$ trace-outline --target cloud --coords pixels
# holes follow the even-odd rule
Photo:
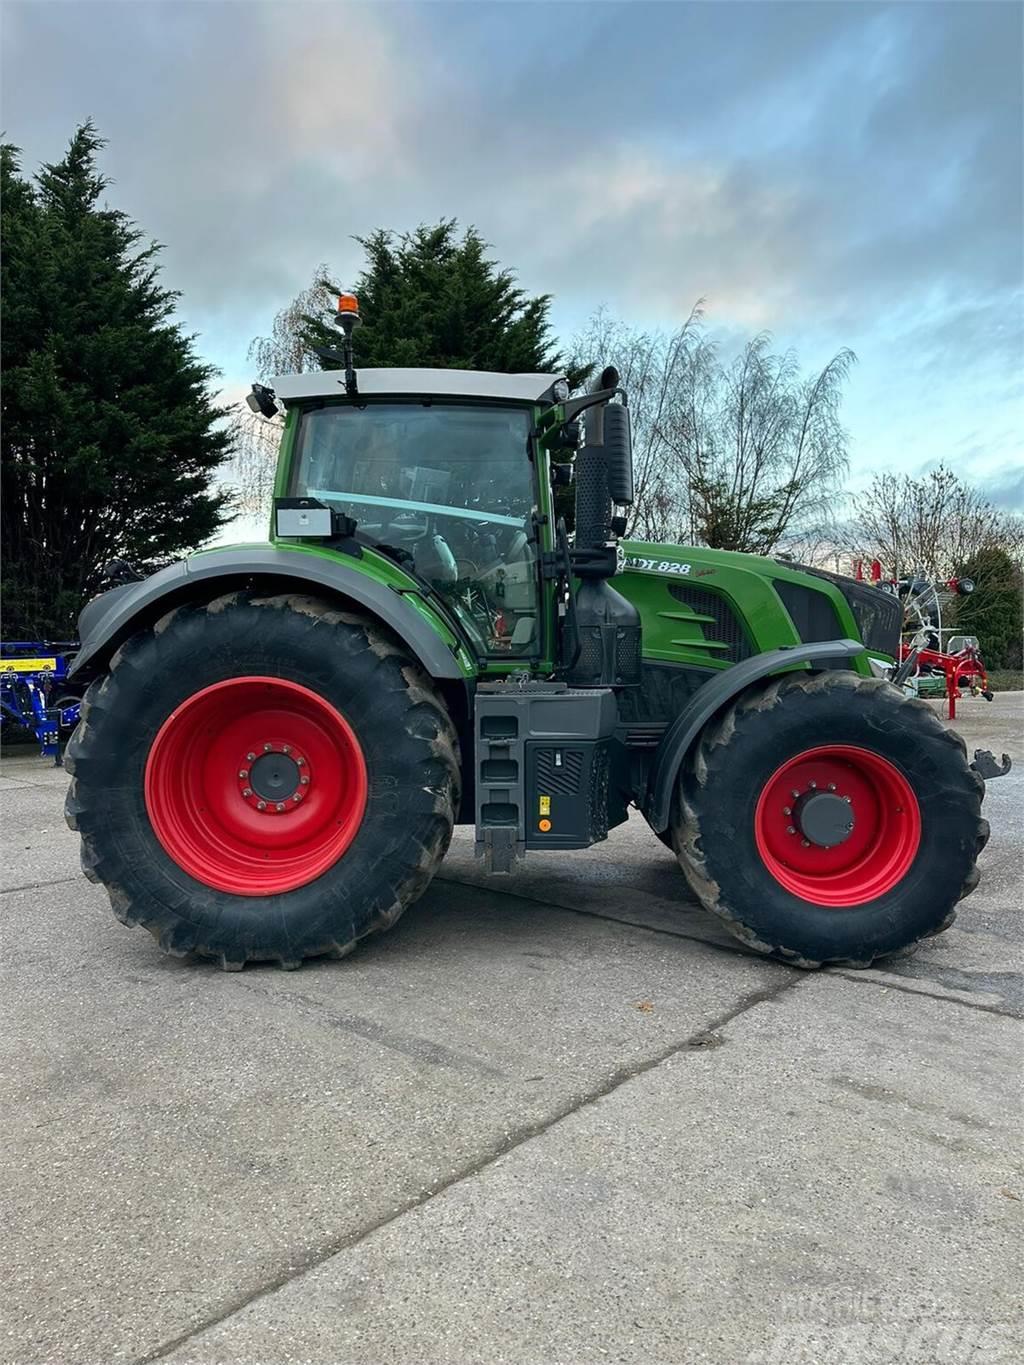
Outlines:
[[[725,336],[768,327],[812,365],[851,344],[862,360],[850,383],[847,417],[861,466],[938,459],[976,430],[969,471],[1015,459],[1012,377],[1021,360],[1022,182],[1021,9],[1006,4],[526,4],[110,3],[50,1],[5,6],[4,125],[32,164],[56,157],[75,123],[91,113],[110,142],[104,163],[116,181],[110,196],[166,245],[165,276],[183,292],[182,313],[232,383],[245,375],[245,345],[326,259],[349,282],[362,262],[351,236],[453,215],[477,225],[530,291],[553,291],[557,324],[569,331],[601,303],[644,325],[680,321],[702,294]]]
[[[995,505],[1008,511],[1024,514],[1024,464],[1019,464],[1015,467],[978,480],[978,487],[985,497]]]

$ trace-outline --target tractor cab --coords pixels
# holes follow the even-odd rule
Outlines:
[[[570,400],[566,377],[553,374],[511,374],[445,369],[355,369],[351,336],[360,319],[356,297],[341,294],[336,319],[343,337],[343,350],[322,353],[340,369],[278,377],[271,386],[253,385],[251,409],[270,417],[282,403],[287,414],[270,539],[320,541],[327,551],[367,548],[398,563],[450,614],[470,653],[486,673],[525,665],[583,686],[629,686],[640,682],[640,613],[607,582],[621,567],[618,542],[626,521],[613,515],[634,500],[629,415],[617,370],[606,368],[591,393]],[[576,475],[575,539],[572,548],[554,505],[553,480],[571,478]]]
[[[537,658],[544,641],[540,565],[550,543],[550,488],[539,476],[534,444],[537,414],[550,404],[558,375],[507,376],[446,370],[362,370],[357,397],[349,397],[333,371],[274,379],[273,390],[289,411],[281,483],[285,491],[276,502],[272,538],[337,544],[339,529],[350,547],[364,547],[393,560],[440,597],[478,658],[488,660]]]

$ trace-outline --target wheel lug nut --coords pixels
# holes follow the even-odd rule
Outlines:
[[[247,760],[251,762],[255,759],[256,755],[253,751],[247,754]]]
[[[270,752],[272,749],[272,745],[269,743],[264,743],[263,748],[264,752]]]
[[[804,848],[810,847],[810,844],[808,840],[805,839],[800,842]]]
[[[252,789],[248,787],[243,789],[242,795],[247,798],[253,795]]]
[[[303,785],[307,785],[310,780],[308,776],[302,776],[300,779],[300,783]]]
[[[787,826],[787,834],[792,835],[796,833],[795,827],[791,826]]]
[[[295,793],[292,798],[293,803],[299,802],[301,798],[299,793]]]
[[[809,788],[812,790],[816,789],[817,784],[814,780],[809,783]]]
[[[828,783],[828,790],[833,793],[836,789],[836,783]]]
[[[783,808],[783,815],[789,816],[792,812],[792,808],[788,806]]]
[[[791,791],[791,795],[794,799],[798,798],[800,794],[799,790],[795,789]]]
[[[305,765],[305,759],[299,755],[296,760],[297,766],[301,767]]]
[[[248,775],[248,769],[241,769],[238,774],[240,779],[245,779]]]
[[[283,745],[282,752],[286,755],[290,754],[292,748],[288,745]]]
[[[284,810],[285,808],[284,804],[279,802],[280,803],[276,803],[276,810],[280,812]]]
[[[261,811],[266,810],[266,802],[261,800],[257,804],[257,809]]]
[[[848,803],[848,805],[851,801],[851,797],[847,795],[842,798],[844,802]]]

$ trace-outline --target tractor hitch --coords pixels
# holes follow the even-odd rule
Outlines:
[[[1012,766],[1012,761],[1009,755],[1005,753],[1002,756],[1002,764],[998,763],[991,751],[979,749],[975,751],[973,761],[970,766],[975,771],[986,781],[1008,774]]]

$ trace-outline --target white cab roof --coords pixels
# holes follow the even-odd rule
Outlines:
[[[511,374],[453,369],[403,368],[357,368],[356,372],[359,395],[369,397],[412,397],[419,396],[487,399],[528,402],[552,402],[551,386],[564,376],[556,374]],[[280,376],[271,380],[269,385],[284,404],[319,398],[345,397],[344,370],[332,370]]]

